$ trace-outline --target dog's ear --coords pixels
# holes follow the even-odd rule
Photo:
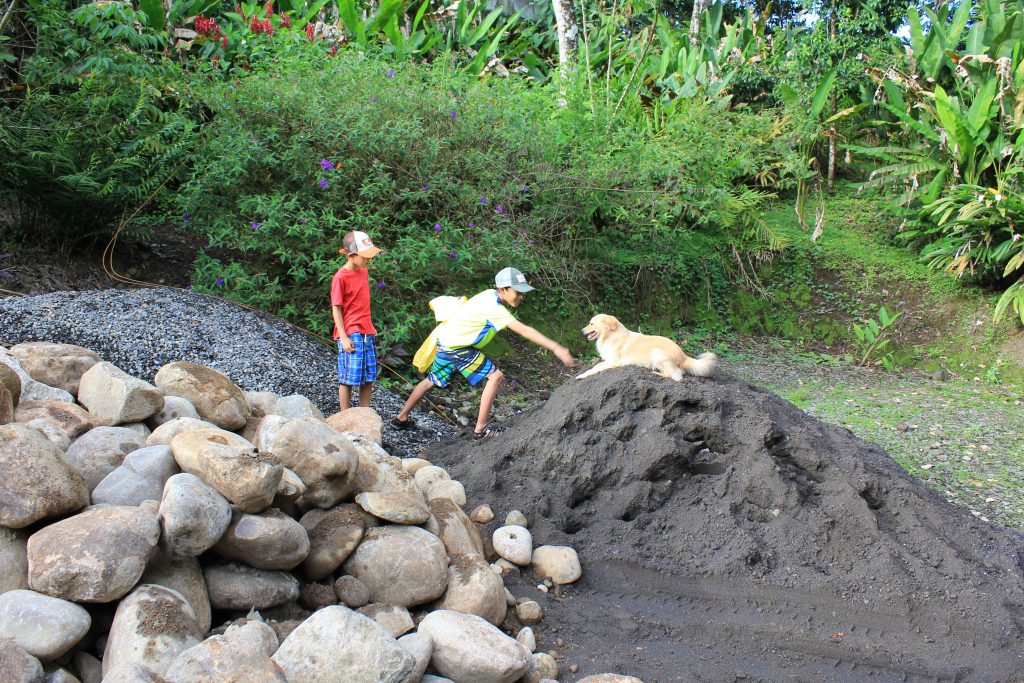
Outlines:
[[[606,321],[607,327],[609,331],[615,331],[619,326],[619,322],[616,318],[612,316],[608,316],[608,318]]]

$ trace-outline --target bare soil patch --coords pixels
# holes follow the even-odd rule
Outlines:
[[[664,381],[638,369],[620,369],[558,387],[543,406],[512,418],[506,431],[483,441],[464,439],[435,446],[426,454],[464,483],[473,503],[490,503],[499,516],[516,507],[529,516],[536,544],[566,544],[578,549],[584,566],[584,579],[556,594],[542,592],[525,580],[512,585],[513,592],[539,600],[546,608],[541,647],[559,649],[565,671],[575,663],[578,677],[606,670],[632,674],[646,681],[737,680],[1019,681],[1024,675],[1024,535],[982,522],[906,474],[881,448],[858,439],[848,430],[824,424],[765,390],[721,374],[709,380]]]

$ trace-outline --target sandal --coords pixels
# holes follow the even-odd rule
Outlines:
[[[478,440],[490,437],[504,430],[500,427],[493,427],[487,426],[483,430],[478,432],[476,431],[473,432],[473,439]]]
[[[396,416],[392,418],[391,423],[393,427],[399,430],[411,430],[416,428],[416,422],[410,417],[405,420],[401,420]]]

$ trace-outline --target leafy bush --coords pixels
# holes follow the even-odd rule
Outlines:
[[[247,76],[222,83],[214,70],[192,83],[214,114],[194,152],[195,172],[173,200],[191,228],[210,237],[212,249],[199,265],[194,286],[256,304],[300,321],[323,335],[331,328],[326,299],[330,278],[343,259],[338,255],[342,233],[364,229],[386,249],[370,271],[384,345],[412,337],[429,315],[424,302],[437,293],[470,294],[489,284],[495,271],[511,263],[529,273],[547,292],[527,308],[555,323],[568,309],[596,301],[608,308],[631,306],[635,298],[654,306],[669,299],[651,292],[690,296],[705,290],[712,271],[716,281],[726,282],[728,264],[766,254],[783,244],[758,218],[765,194],[748,188],[764,163],[777,163],[784,150],[775,121],[704,105],[681,108],[658,132],[642,126],[643,112],[629,104],[613,115],[577,96],[586,83],[569,84],[569,106],[559,106],[560,92],[513,79],[478,81],[444,68],[394,64],[369,54],[342,50],[334,58],[300,40],[254,66]]]
[[[888,145],[857,150],[882,162],[867,184],[895,186],[910,228],[903,236],[921,249],[921,254],[933,267],[944,269],[960,277],[966,273],[1005,290],[995,310],[997,319],[1012,307],[1024,322],[1024,241],[1021,237],[1024,214],[1024,122],[1021,103],[1024,99],[1024,53],[1019,36],[1024,32],[1024,5],[1019,1],[982,0],[960,3],[953,12],[945,5],[936,12],[928,10],[927,32],[915,8],[909,10],[912,58],[907,74],[894,69],[874,74],[881,84],[888,120],[879,122],[896,133]]]
[[[183,102],[177,68],[169,61],[141,53],[159,44],[158,38],[132,26],[138,15],[120,2],[105,5],[89,4],[71,13],[42,6],[34,17],[38,47],[35,53],[18,66],[28,86],[0,101],[0,203],[6,205],[6,215],[14,221],[14,235],[46,242],[70,244],[111,233],[126,210],[133,209],[177,172],[189,153],[196,117]]]

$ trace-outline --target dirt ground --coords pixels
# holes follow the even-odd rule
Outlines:
[[[542,603],[546,616],[537,629],[540,649],[558,651],[563,682],[604,670],[633,675],[649,683],[676,681],[1024,681],[1024,535],[980,521],[905,474],[884,451],[841,428],[826,425],[770,393],[721,373],[707,380],[688,378],[678,385],[637,369],[620,369],[558,387],[544,405],[511,419],[505,432],[480,442],[464,438],[433,446],[426,455],[464,483],[473,504],[490,503],[499,523],[510,509],[521,509],[530,520],[535,544],[569,544],[580,553],[584,578],[563,590],[544,594],[528,570],[509,589]]]

